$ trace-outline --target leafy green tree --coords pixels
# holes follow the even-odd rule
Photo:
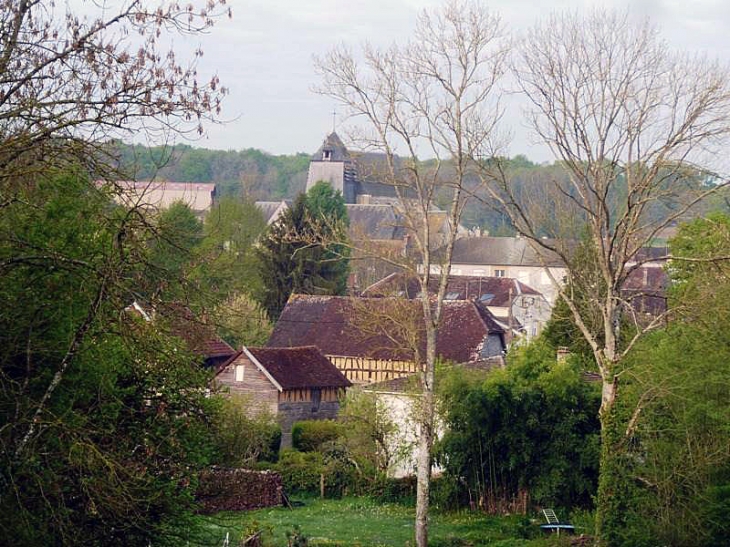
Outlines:
[[[281,435],[281,429],[276,420],[276,416],[266,412],[251,413],[251,401],[242,396],[231,396],[218,400],[219,407],[214,421],[216,454],[215,459],[216,464],[231,467],[249,467],[260,461],[274,462],[277,460]]]
[[[619,454],[612,494],[613,514],[621,515],[620,519],[609,522],[618,544],[656,546],[662,545],[691,546],[719,545],[725,541],[730,531],[726,520],[717,516],[727,510],[727,494],[730,490],[730,412],[727,403],[730,398],[730,335],[727,327],[730,323],[730,282],[730,262],[722,257],[730,257],[730,216],[713,215],[682,226],[677,236],[670,244],[673,255],[682,258],[673,260],[669,271],[672,281],[670,299],[672,320],[666,329],[646,337],[628,357],[624,377],[624,400],[617,411],[614,438]]]
[[[150,265],[166,276],[170,281],[179,280],[189,271],[198,247],[201,243],[203,235],[203,226],[189,206],[182,201],[176,201],[169,207],[161,211],[157,220],[155,237],[150,241]]]
[[[317,225],[321,226],[326,243],[321,260],[325,276],[333,279],[336,283],[335,294],[345,294],[348,280],[350,251],[347,242],[347,230],[349,223],[345,202],[341,192],[335,190],[327,181],[319,181],[307,191],[306,204],[312,219]]]
[[[385,476],[391,467],[404,458],[413,447],[398,441],[399,427],[387,408],[376,394],[350,388],[339,412],[338,420],[345,424],[342,442],[347,448],[348,452],[359,461],[368,462],[369,466]]]
[[[262,303],[272,319],[277,318],[292,293],[333,295],[345,293],[348,269],[345,265],[348,255],[346,248],[346,209],[336,204],[343,200],[339,193],[331,194],[335,203],[328,205],[322,194],[329,193],[320,185],[314,195],[314,203],[310,207],[308,194],[302,194],[295,201],[290,209],[285,212],[277,222],[271,225],[259,248],[264,286]],[[330,216],[325,218],[325,211],[332,215],[339,215],[344,210],[345,217]]]
[[[244,293],[252,295],[260,293],[262,286],[259,258],[255,248],[256,243],[266,229],[266,223],[261,212],[254,203],[224,196],[205,217],[204,237],[200,252],[205,261],[200,267],[200,276],[207,290],[212,291],[219,301]]]
[[[179,339],[166,335],[162,323],[152,324],[123,311],[137,293],[139,281],[158,274],[147,266],[147,245],[152,235],[146,222],[137,214],[113,205],[108,195],[82,176],[70,174],[41,180],[17,193],[22,199],[6,206],[0,219],[0,368],[0,534],[20,545],[139,545],[176,543],[178,530],[192,529],[193,493],[197,471],[211,459],[212,445],[206,416],[209,404],[203,392],[208,378]]]
[[[598,388],[584,380],[580,365],[573,360],[556,361],[554,349],[541,338],[529,345],[518,349],[510,357],[510,364],[506,369],[470,375],[456,368],[442,380],[440,400],[446,431],[436,450],[437,460],[443,465],[449,480],[462,486],[459,494],[463,500],[476,500],[481,508],[493,511],[503,510],[523,493],[527,493],[532,501],[538,504],[571,507],[578,505],[589,506],[596,489],[600,440],[600,428],[596,413],[601,400]]]
[[[239,348],[243,345],[262,346],[266,344],[271,334],[273,327],[265,311],[259,303],[245,293],[231,296],[215,308],[214,316],[220,336],[234,347]]]

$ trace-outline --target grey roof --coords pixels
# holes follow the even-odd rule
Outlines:
[[[371,239],[380,240],[398,240],[403,238],[404,234],[403,223],[400,215],[391,205],[355,204],[347,204],[346,206],[350,225],[350,234],[353,239],[358,239],[365,236]]]
[[[282,205],[282,204],[287,208],[291,207],[292,201],[290,200],[284,200],[280,201],[256,201],[255,204],[261,211],[265,220],[267,224],[271,224],[272,218]]]
[[[478,300],[488,306],[501,307],[509,307],[512,299],[521,294],[537,296],[543,296],[540,292],[514,278],[500,277],[462,276],[450,275],[447,281],[446,295],[448,300]],[[395,272],[366,288],[362,291],[361,296],[366,297],[379,297],[401,295],[409,299],[417,298],[420,292],[420,284],[418,278],[414,276],[409,276],[401,272]],[[439,282],[438,276],[430,277],[429,292],[436,294]]]
[[[341,139],[335,132],[331,132],[325,139],[323,143],[315,154],[311,157],[312,161],[323,161],[324,153],[326,150],[331,154],[328,161],[337,161],[341,162],[350,161],[351,159],[349,152]]]
[[[543,262],[526,238],[506,237],[469,237],[456,240],[453,249],[452,263],[457,264],[484,265],[527,266],[543,266]],[[557,255],[547,250],[540,250],[546,266],[563,267],[563,263]]]

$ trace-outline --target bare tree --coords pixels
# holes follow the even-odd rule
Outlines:
[[[649,259],[641,251],[655,240],[662,230],[687,216],[702,199],[728,184],[716,161],[730,134],[730,75],[727,68],[702,57],[672,52],[649,22],[635,24],[627,15],[598,11],[585,16],[557,14],[530,30],[519,46],[515,67],[516,78],[530,105],[526,115],[530,126],[560,161],[567,175],[539,189],[539,194],[514,187],[498,161],[481,161],[484,176],[490,180],[490,198],[500,202],[519,232],[530,239],[534,247],[558,254],[569,270],[567,285],[554,280],[582,335],[589,344],[602,378],[602,401],[600,411],[603,434],[602,466],[616,447],[606,435],[616,400],[622,360],[642,334],[662,323],[658,319],[647,324],[635,319],[633,329],[621,329],[632,309],[622,295],[622,287],[631,273]],[[607,490],[599,487],[599,531],[603,519]],[[652,209],[659,203],[667,205],[665,213],[658,216]]]
[[[63,165],[76,162],[89,166],[102,157],[100,144],[106,139],[134,134],[146,134],[160,139],[168,132],[202,132],[204,120],[211,120],[219,111],[221,98],[226,93],[216,76],[202,82],[195,66],[203,51],[194,50],[190,60],[180,59],[169,45],[170,35],[192,35],[207,31],[217,16],[227,11],[224,0],[184,4],[174,1],[127,0],[110,3],[85,2],[77,12],[67,3],[44,0],[0,0],[0,178],[0,204],[12,198],[12,182],[41,173],[52,163]]]
[[[422,379],[423,407],[420,424],[417,481],[416,544],[425,547],[428,539],[428,504],[431,464],[431,450],[434,438],[434,367],[436,359],[436,334],[439,326],[453,246],[467,194],[465,187],[474,170],[470,160],[478,151],[489,149],[496,154],[496,127],[501,115],[498,82],[504,71],[508,48],[499,18],[475,2],[451,1],[435,13],[424,12],[418,19],[415,35],[406,46],[394,45],[385,51],[366,44],[361,62],[345,47],[336,48],[323,58],[316,59],[316,67],[323,80],[320,92],[335,98],[361,126],[354,139],[365,149],[382,153],[384,165],[378,174],[380,181],[393,186],[403,218],[403,226],[417,259],[414,263],[404,259],[400,265],[420,280],[426,341]],[[448,194],[449,209],[445,219],[446,233],[440,233],[432,221],[437,195],[444,192]],[[435,298],[429,297],[429,281],[435,274],[440,278]],[[432,251],[443,244],[445,252],[437,256]],[[424,162],[426,155],[434,159]]]

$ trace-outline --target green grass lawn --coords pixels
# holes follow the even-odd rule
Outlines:
[[[287,546],[287,532],[293,532],[297,528],[309,541],[309,546],[396,546],[401,547],[414,544],[414,508],[402,505],[378,503],[367,498],[348,498],[340,500],[327,500],[309,499],[303,507],[266,509],[240,513],[223,513],[209,517],[205,517],[211,538],[224,538],[229,531],[232,546],[251,531],[263,529],[266,545],[277,546]],[[544,537],[536,524],[523,517],[491,517],[475,512],[442,513],[433,511],[430,526],[430,544],[434,546],[453,547],[464,546],[527,547],[544,547],[567,544],[554,537]]]

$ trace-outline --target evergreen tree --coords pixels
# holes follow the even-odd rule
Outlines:
[[[339,192],[333,192],[328,183],[318,183],[309,193],[300,195],[289,210],[284,213],[278,221],[271,226],[259,249],[264,287],[262,303],[272,320],[277,318],[292,293],[329,295],[344,294],[346,290],[348,270],[347,260],[349,255],[346,240],[347,217],[343,198]]]

